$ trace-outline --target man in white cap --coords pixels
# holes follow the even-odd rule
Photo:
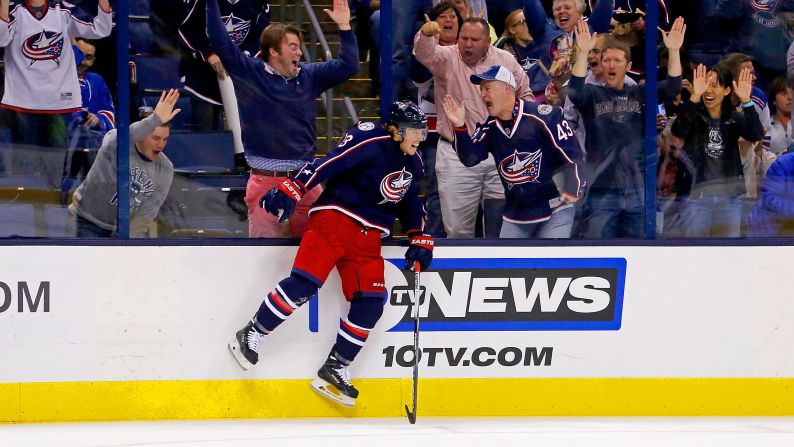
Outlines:
[[[428,20],[415,36],[414,51],[417,60],[430,70],[434,77],[435,85],[435,103],[440,104],[447,93],[460,100],[466,110],[465,121],[472,132],[478,123],[485,119],[488,114],[475,85],[469,81],[470,75],[486,70],[489,66],[500,65],[510,71],[516,80],[517,97],[531,99],[532,95],[526,73],[511,53],[491,46],[488,37],[488,23],[477,17],[469,17],[461,26],[457,46],[440,46],[439,41],[440,27],[437,22]],[[504,200],[504,195],[497,172],[492,163],[484,163],[470,169],[461,164],[451,145],[454,134],[452,127],[443,110],[438,110],[437,128],[440,138],[437,149],[436,170],[442,216],[447,234],[452,238],[474,238],[478,204],[493,200]],[[491,233],[486,225],[485,234]]]
[[[471,137],[466,122],[466,111],[451,95],[445,95],[443,108],[454,130],[453,146],[461,162],[467,167],[478,165],[492,155],[505,190],[507,200],[499,238],[570,238],[575,212],[573,205],[579,198],[582,181],[576,160],[581,159],[581,150],[572,130],[559,107],[518,99],[516,95],[516,81],[511,72],[502,66],[494,65],[483,72],[470,76],[470,83],[480,86],[481,97],[489,115],[484,123],[479,124]],[[561,172],[561,185],[559,191],[552,177]]]

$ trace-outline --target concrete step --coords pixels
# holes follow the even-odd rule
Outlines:
[[[313,54],[313,60],[320,61],[325,61],[326,59],[322,45],[319,41],[313,43],[309,42],[309,41],[307,36],[304,36],[304,42],[310,54]],[[340,42],[338,41],[327,41],[329,49],[331,52],[333,59],[338,57],[341,46]]]
[[[380,116],[380,102],[379,98],[351,98],[353,105],[353,107],[359,117],[366,116]],[[343,99],[335,97],[333,107],[334,107],[335,115],[340,115],[344,109]],[[318,116],[325,114],[323,106],[322,99],[317,99],[318,111]]]
[[[302,22],[308,23],[309,19],[302,2],[299,2],[299,13],[294,1],[288,1],[282,17],[282,10],[278,1],[270,1],[271,11],[271,20],[279,22],[295,22],[297,18]],[[328,0],[312,0],[310,3],[315,14],[319,22],[333,23],[327,14],[322,10],[327,9],[332,10],[332,2]],[[351,10],[353,24],[357,21],[355,14],[355,10]]]
[[[371,97],[378,92],[372,92],[372,80],[367,78],[356,75],[356,77],[350,79],[334,89],[335,97],[340,95],[359,98]]]
[[[297,17],[304,21],[308,21],[307,14],[303,5],[302,1],[288,0],[284,9],[281,8],[281,2],[277,0],[275,1],[270,1],[271,13],[271,21],[280,21],[295,22]],[[323,11],[323,9],[332,9],[332,1],[328,0],[314,0],[309,2],[313,10],[319,21],[329,20],[328,16]]]

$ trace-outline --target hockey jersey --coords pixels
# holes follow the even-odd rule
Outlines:
[[[86,72],[83,77],[79,80],[83,105],[83,109],[96,115],[99,120],[99,127],[97,130],[103,133],[107,132],[115,127],[115,117],[111,94],[103,78],[98,74],[91,72]]]
[[[180,64],[180,75],[187,90],[207,101],[218,105],[222,105],[216,74],[206,61],[212,53],[206,31],[205,0],[186,0],[183,6],[188,12],[179,27],[179,35],[182,47],[182,58]],[[250,56],[255,56],[259,50],[261,33],[270,21],[270,7],[266,0],[218,0],[221,18],[232,42]]]
[[[489,116],[484,123],[480,124],[470,138],[467,127],[455,128],[454,148],[464,166],[473,166],[487,159],[489,154],[493,154],[501,180],[505,188],[506,204],[503,217],[506,221],[520,224],[542,222],[549,218],[561,192],[579,198],[582,184],[577,160],[581,160],[581,150],[572,130],[559,107],[522,100],[518,100],[514,106],[512,126],[506,126],[497,118]],[[562,184],[559,191],[552,178],[558,172],[562,173]]]
[[[70,40],[75,37],[97,39],[109,36],[112,26],[112,12],[100,10],[95,18],[86,17],[82,9],[67,7],[62,3],[51,0],[45,3],[40,17],[36,17],[33,10],[21,0],[12,0],[8,22],[0,21],[0,46],[5,47],[5,89],[1,107],[18,111],[59,114],[79,111],[82,104],[75,62]]]
[[[324,191],[311,208],[309,214],[322,210],[334,210],[344,214],[359,222],[365,227],[374,228],[388,236],[395,218],[399,218],[405,233],[424,230],[424,208],[418,196],[420,181],[424,174],[421,158],[418,154],[411,156],[404,154],[385,127],[369,122],[360,122],[344,136],[339,145],[325,157],[306,164],[294,178],[308,190],[325,181]]]

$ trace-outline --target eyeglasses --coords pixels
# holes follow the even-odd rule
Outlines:
[[[511,25],[513,27],[518,26],[522,26],[527,24],[526,20],[524,19],[521,20]]]

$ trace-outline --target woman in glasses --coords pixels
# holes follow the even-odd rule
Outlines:
[[[516,9],[508,15],[505,21],[505,31],[496,46],[510,52],[524,69],[530,79],[530,87],[538,102],[545,102],[545,89],[550,80],[548,68],[542,61],[544,46],[538,41],[534,40],[529,31],[525,17],[522,9]]]

